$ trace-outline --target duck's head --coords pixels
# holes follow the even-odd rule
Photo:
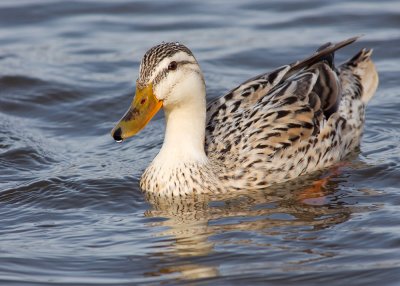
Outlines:
[[[138,133],[151,119],[158,111],[162,107],[167,110],[170,110],[193,100],[199,94],[190,92],[194,89],[205,91],[204,79],[200,68],[196,60],[190,50],[184,45],[177,43],[163,43],[148,50],[141,61],[139,76],[136,83],[136,93],[132,102],[128,110],[122,118],[113,129],[111,133],[113,138],[117,141],[121,141]]]

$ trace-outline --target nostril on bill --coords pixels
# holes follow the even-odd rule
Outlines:
[[[118,128],[113,134],[113,136],[114,140],[118,142],[122,142],[121,132],[122,134],[121,128]]]

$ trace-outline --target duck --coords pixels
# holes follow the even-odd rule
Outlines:
[[[207,103],[205,81],[200,65],[189,48],[178,42],[164,42],[149,49],[141,60],[134,98],[128,110],[112,130],[111,134],[115,141],[120,142],[139,133],[160,109],[164,110],[166,124],[164,140],[160,151],[144,172],[140,180],[140,187],[144,192],[159,196],[181,196],[207,194],[217,194],[239,191],[264,189],[334,165],[358,148],[363,132],[366,106],[376,91],[378,84],[378,73],[371,58],[372,50],[364,48],[342,64],[335,66],[334,55],[336,51],[356,41],[360,37],[353,37],[336,43],[327,43],[321,46],[309,57],[280,67],[247,80],[221,97]]]

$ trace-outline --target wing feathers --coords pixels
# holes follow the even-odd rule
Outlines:
[[[329,44],[331,45],[325,47],[323,46],[315,53],[311,56],[299,62],[296,62],[290,65],[292,67],[291,68],[288,72],[283,79],[284,80],[292,75],[297,72],[303,69],[311,66],[316,63],[321,61],[322,58],[322,60],[327,56],[333,53],[337,50],[346,46],[356,41],[360,36],[357,36],[347,39],[335,44]]]
[[[334,51],[355,41],[359,37],[354,37],[333,45],[329,43],[321,47],[314,55],[300,62],[281,67],[270,73],[260,75],[247,81],[224,96],[211,103],[208,107],[206,137],[206,151],[210,157],[218,160],[220,164],[232,162],[244,162],[252,154],[257,157],[261,154],[266,156],[264,160],[270,156],[274,156],[281,150],[288,148],[300,148],[295,145],[304,144],[317,137],[331,115],[337,111],[341,98],[341,85],[332,61]]]

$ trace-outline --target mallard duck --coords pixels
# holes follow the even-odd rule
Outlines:
[[[138,133],[162,107],[166,118],[165,138],[161,150],[143,174],[140,182],[141,190],[159,195],[213,194],[239,190],[262,189],[332,165],[342,159],[358,146],[363,131],[365,107],[377,88],[378,76],[371,58],[372,50],[363,49],[352,58],[338,67],[334,66],[334,51],[354,42],[357,36],[335,44],[329,43],[322,46],[311,56],[304,60],[280,67],[271,72],[259,75],[243,83],[223,96],[207,105],[205,82],[201,69],[193,54],[185,45],[178,43],[162,43],[148,50],[141,61],[139,76],[136,83],[136,94],[127,112],[112,130],[112,136],[117,141],[121,141]]]

